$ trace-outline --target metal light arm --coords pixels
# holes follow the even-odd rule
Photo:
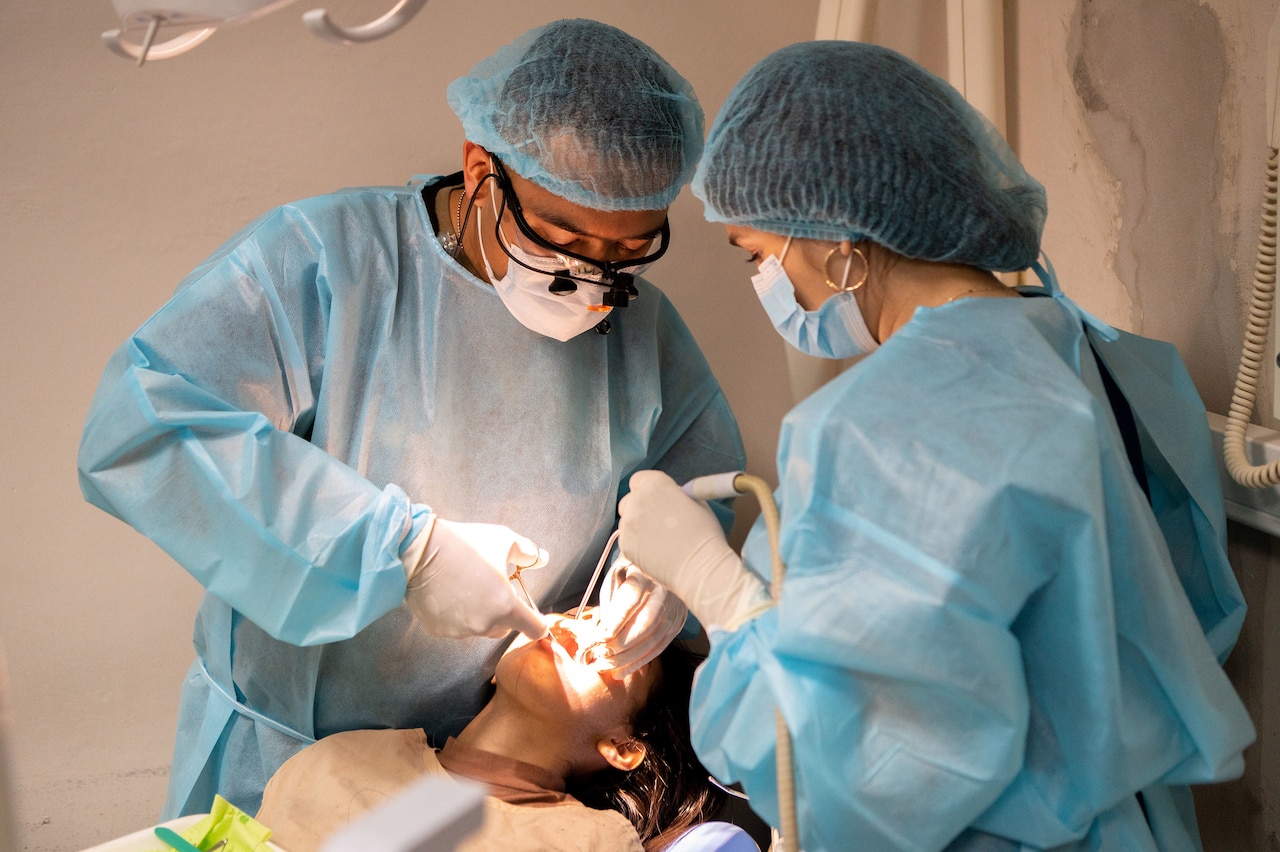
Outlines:
[[[409,22],[425,4],[428,0],[400,0],[391,10],[379,18],[367,24],[349,28],[343,27],[334,23],[325,9],[315,9],[304,13],[303,19],[307,26],[319,37],[332,42],[343,44],[351,44],[367,42],[379,39],[396,31]]]
[[[148,38],[140,45],[125,40],[123,30],[115,29],[101,33],[102,40],[112,52],[123,58],[135,60],[140,66],[147,59],[161,60],[171,58],[187,52],[207,40],[215,32],[216,28],[205,28],[184,33],[164,42],[157,44],[149,43],[160,20],[156,17],[152,26],[148,31]]]

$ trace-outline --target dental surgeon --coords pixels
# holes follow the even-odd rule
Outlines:
[[[743,451],[736,423],[706,361],[668,298],[639,275],[669,247],[667,208],[691,176],[702,145],[703,115],[691,87],[652,49],[617,28],[589,20],[562,20],[531,30],[448,86],[448,99],[465,132],[461,171],[396,187],[349,189],[283,206],[254,221],[201,264],[110,360],[88,415],[78,461],[86,499],[153,539],[206,588],[193,633],[197,658],[185,679],[165,818],[206,811],[216,793],[252,814],[268,778],[303,746],[334,732],[372,728],[423,729],[436,745],[462,729],[484,704],[485,686],[514,630],[536,639],[548,631],[542,613],[575,606],[616,522],[616,506],[631,472],[654,467],[680,479],[742,465]],[[600,617],[614,628],[604,653],[625,673],[656,657],[686,622],[684,604],[638,573],[605,584]]]
[[[675,592],[709,631],[712,649],[696,680],[691,709],[695,749],[717,779],[742,784],[756,812],[779,826],[774,714],[780,708],[793,740],[799,834],[803,850],[1198,850],[1200,842],[1188,786],[1238,777],[1254,727],[1221,667],[1240,630],[1246,607],[1226,556],[1224,507],[1203,405],[1174,347],[1103,325],[1064,296],[1040,247],[1047,198],[995,130],[946,83],[889,49],[851,42],[812,42],[786,47],[762,60],[736,85],[713,124],[692,188],[758,269],[751,282],[777,332],[799,351],[829,358],[866,356],[787,413],[777,454],[783,582],[776,602],[766,587],[772,563],[765,530],[757,523],[739,557],[728,545],[710,508],[686,496],[667,472],[638,472],[621,504],[621,549],[641,570]],[[1029,270],[1040,286],[1006,287],[993,272]]]

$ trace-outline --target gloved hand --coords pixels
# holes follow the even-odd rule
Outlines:
[[[612,670],[617,677],[624,677],[657,657],[680,632],[687,618],[688,610],[682,601],[667,589],[642,572],[624,556],[610,566],[602,583],[596,617],[606,630],[602,644],[588,649],[592,656],[585,661]]]
[[[548,634],[542,615],[518,596],[511,582],[517,571],[544,566],[547,556],[534,543],[502,525],[452,522],[435,517],[404,553],[407,581],[405,601],[426,630],[434,635],[449,638],[480,636],[499,639],[514,629],[536,640]]]
[[[707,504],[688,497],[668,475],[659,471],[639,471],[630,478],[630,493],[620,501],[620,545],[624,555],[642,571],[677,594],[708,630],[715,626],[731,631],[773,604],[767,589],[761,581],[744,566],[739,556],[729,547],[718,519]]]

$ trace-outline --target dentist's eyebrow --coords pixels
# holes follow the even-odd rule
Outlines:
[[[544,215],[543,211],[532,210],[531,213],[543,222],[554,227],[581,237],[596,238],[598,235],[582,229],[581,227],[558,213],[547,211]],[[616,242],[634,240],[650,240],[655,239],[663,233],[661,226],[647,233],[613,239]]]

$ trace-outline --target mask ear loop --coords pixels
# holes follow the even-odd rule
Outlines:
[[[778,258],[779,264],[783,263],[793,239],[793,236],[788,236],[784,244],[781,254]]]
[[[501,230],[501,223],[503,214],[508,209],[507,198],[507,190],[497,172],[494,156],[489,154],[489,172],[481,180],[476,193],[484,183],[492,179],[499,190],[503,192],[503,203],[499,208],[492,187],[489,191],[491,208],[495,218],[495,227],[494,232],[495,240],[510,260],[514,260],[509,247],[512,243]]]
[[[869,275],[869,265],[866,255],[860,247],[854,245],[851,252],[847,257],[841,282],[837,285],[827,274],[826,281],[827,285],[834,291],[840,293],[856,291],[865,285]],[[848,279],[853,257],[855,252],[864,264],[864,273],[861,279],[851,287],[848,283]],[[830,250],[824,260],[824,273],[825,273],[830,260],[840,249],[839,244]]]

